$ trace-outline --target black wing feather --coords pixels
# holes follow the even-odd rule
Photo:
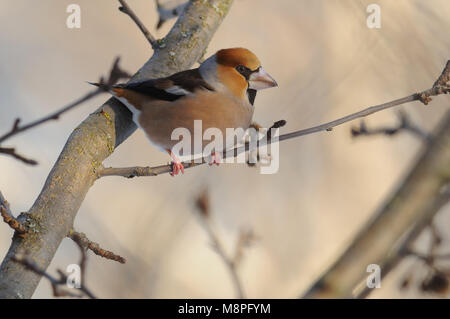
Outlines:
[[[155,99],[167,101],[174,101],[182,97],[184,95],[179,95],[170,93],[163,89],[159,89],[154,85],[157,85],[156,80],[151,79],[146,81],[123,84],[116,85],[115,87],[129,90],[137,92],[151,97]]]
[[[203,89],[214,91],[214,89],[202,78],[198,69],[191,70],[188,70],[177,73],[165,78],[146,80],[148,81],[137,82],[117,85],[116,87],[131,90],[151,97],[156,99],[168,101],[174,101],[186,95],[184,94],[176,94],[168,92],[167,89],[176,86],[184,90],[192,93],[196,90]]]

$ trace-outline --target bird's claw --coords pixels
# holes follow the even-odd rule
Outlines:
[[[173,176],[178,175],[180,171],[183,175],[184,173],[184,167],[182,163],[180,162],[172,161],[171,164],[171,170],[170,175]]]
[[[221,154],[219,152],[215,152],[211,154],[211,159],[208,164],[211,166],[214,164],[218,166],[219,166],[222,161]]]

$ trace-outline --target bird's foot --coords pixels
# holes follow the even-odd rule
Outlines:
[[[218,166],[219,166],[222,161],[221,154],[219,152],[215,152],[211,154],[211,158],[208,164],[211,166],[214,164]]]
[[[172,161],[171,164],[171,170],[170,175],[173,176],[177,175],[181,172],[183,175],[184,173],[184,168],[183,164],[179,161]]]
[[[167,153],[171,156],[172,160],[170,164],[171,166],[171,170],[170,175],[173,176],[178,175],[180,171],[183,175],[184,173],[184,167],[180,160],[173,154],[171,150],[167,149]]]

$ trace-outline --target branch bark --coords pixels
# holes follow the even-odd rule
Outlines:
[[[380,266],[382,276],[398,262],[398,257],[407,243],[416,237],[418,232],[426,225],[442,206],[450,200],[450,193],[446,188],[450,182],[450,109],[443,117],[442,121],[434,133],[432,141],[426,145],[410,172],[385,204],[376,214],[374,218],[362,229],[339,259],[335,262],[307,292],[303,297],[310,298],[346,298],[353,297],[353,291],[369,275],[366,271],[368,265],[375,264]],[[365,295],[367,293],[356,292],[361,296]]]
[[[87,117],[72,133],[49,175],[40,194],[26,216],[37,224],[36,231],[24,238],[14,237],[0,268],[0,298],[31,298],[42,276],[29,271],[23,266],[13,261],[15,254],[21,251],[27,251],[27,258],[43,270],[47,268],[61,242],[68,234],[73,225],[74,218],[89,189],[97,178],[96,170],[107,157],[125,140],[135,131],[136,127],[127,108],[115,99],[111,98],[95,112]],[[133,77],[132,81],[142,80],[164,76],[189,68],[201,57],[212,37],[231,7],[233,0],[192,0],[167,36],[161,40],[152,57]]]

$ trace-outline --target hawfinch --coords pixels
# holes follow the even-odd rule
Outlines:
[[[160,149],[168,153],[172,159],[172,177],[180,172],[184,173],[184,168],[177,154],[172,153],[172,147],[180,141],[171,139],[172,132],[179,127],[189,130],[194,146],[194,120],[201,120],[203,146],[211,142],[204,139],[203,134],[208,128],[218,128],[222,133],[225,142],[227,128],[242,128],[245,132],[251,123],[254,109],[253,105],[257,90],[278,86],[276,82],[262,67],[259,59],[250,51],[243,48],[222,49],[203,62],[198,68],[179,72],[168,77],[112,86],[111,93],[129,108],[133,115],[133,119],[137,126],[143,129],[150,141]],[[219,150],[215,149],[210,165],[214,163],[218,165],[220,161]],[[234,145],[234,136],[230,145],[223,141],[224,149]]]

